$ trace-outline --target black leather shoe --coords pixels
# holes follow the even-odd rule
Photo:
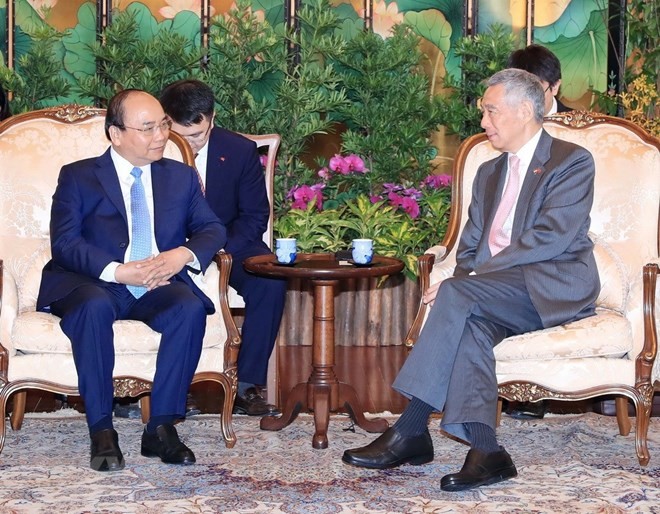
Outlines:
[[[254,387],[251,387],[246,390],[244,397],[237,394],[233,409],[233,414],[242,414],[250,416],[275,416],[281,414],[277,407],[271,404],[268,404],[258,388]]]
[[[201,411],[197,405],[192,395],[189,392],[187,396],[185,417],[188,418],[197,415],[201,414]]]
[[[498,452],[487,453],[474,449],[470,449],[468,453],[464,464],[460,472],[444,476],[441,480],[441,489],[447,491],[461,491],[485,485],[497,483],[517,476],[517,471],[510,456],[502,446]]]
[[[355,466],[373,469],[382,469],[393,468],[404,464],[421,465],[432,461],[434,457],[434,451],[432,441],[428,429],[421,435],[412,437],[402,437],[395,429],[391,427],[366,447],[346,450],[343,455],[342,461]]]
[[[516,419],[542,419],[545,414],[547,406],[547,402],[542,400],[537,402],[512,402],[506,412],[510,416]]]
[[[93,470],[105,472],[108,471],[117,471],[125,468],[125,461],[118,444],[118,433],[113,429],[106,429],[97,432],[91,435],[91,449],[90,466]]]
[[[145,429],[142,436],[141,455],[148,457],[159,457],[163,462],[173,464],[183,464],[185,465],[194,464],[196,460],[194,453],[184,444],[180,440],[174,425],[170,424],[164,424],[157,426],[155,434],[149,434]]]

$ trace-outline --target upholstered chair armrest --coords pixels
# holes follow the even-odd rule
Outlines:
[[[440,261],[444,258],[447,253],[447,247],[440,245],[436,245],[431,247],[424,252],[425,255],[433,255],[436,261]]]
[[[423,255],[418,258],[418,279],[420,290],[423,293],[429,286],[430,275],[436,258],[434,252],[429,253],[430,249]],[[405,346],[411,347],[415,344],[425,320],[427,307],[421,296],[416,315],[404,341]],[[436,246],[431,248],[445,248]]]
[[[11,339],[12,329],[17,316],[19,308],[18,295],[18,287],[13,275],[5,269],[3,261],[0,258],[0,364],[0,375],[3,369],[6,371],[6,364],[2,359],[1,355],[6,355],[6,357],[10,357],[16,353]]]
[[[646,383],[653,391],[653,386],[654,382],[660,380],[660,364],[657,360],[658,334],[658,325],[660,313],[656,313],[656,301],[660,295],[660,290],[658,287],[657,280],[660,263],[660,258],[643,266],[643,307],[644,329],[644,346],[642,351],[638,356],[636,362],[636,378],[637,386]]]
[[[448,253],[448,247],[441,245],[435,245],[426,250],[422,256],[418,258],[418,278],[420,290],[422,293],[428,289],[430,285],[437,283],[452,275],[455,264],[454,253]],[[428,310],[428,306],[424,303],[421,296],[416,315],[403,343],[408,347],[412,347],[415,343],[424,324]]]
[[[231,313],[228,300],[229,280],[232,264],[232,256],[224,251],[219,251],[214,258],[219,271],[219,305],[216,306],[225,324],[227,331],[227,341],[224,352],[224,362],[225,368],[236,367],[241,340],[240,334]]]

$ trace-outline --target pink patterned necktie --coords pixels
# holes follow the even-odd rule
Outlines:
[[[520,180],[519,171],[520,159],[515,155],[511,154],[509,157],[509,174],[508,179],[492,224],[488,240],[490,250],[493,257],[504,248],[510,244],[510,234],[506,234],[503,230],[504,224],[513,209],[518,193]]]

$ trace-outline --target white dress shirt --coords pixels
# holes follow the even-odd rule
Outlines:
[[[131,174],[132,169],[136,167],[120,155],[111,146],[110,153],[119,181],[127,217],[127,222],[129,229],[129,242],[126,249],[124,257],[124,263],[129,262],[130,258],[131,244],[130,237],[132,222],[130,195],[130,191],[135,179]],[[160,253],[155,239],[154,216],[153,186],[151,172],[151,164],[139,167],[142,171],[141,179],[143,184],[150,218],[152,255],[157,255]],[[104,281],[117,283],[115,276],[116,269],[123,263],[117,262],[111,262],[104,269],[99,278]],[[201,269],[197,258],[191,250],[187,248],[193,258],[193,262],[187,265],[196,269]]]

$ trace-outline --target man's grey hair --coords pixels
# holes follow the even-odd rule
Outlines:
[[[490,87],[502,84],[505,90],[505,101],[510,105],[517,105],[521,102],[528,101],[532,103],[535,121],[542,124],[545,112],[545,93],[542,85],[536,76],[524,70],[511,68],[502,70],[494,74],[486,81],[486,85]]]

